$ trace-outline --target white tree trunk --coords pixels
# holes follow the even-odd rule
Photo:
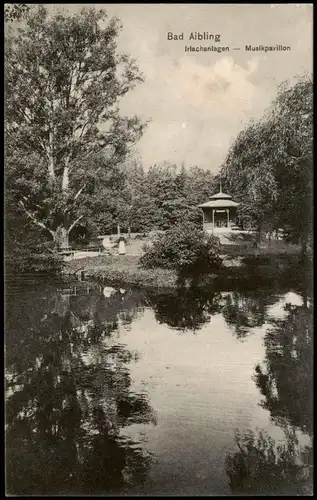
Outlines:
[[[54,241],[57,245],[57,246],[61,248],[65,248],[69,247],[69,231],[64,227],[60,226],[56,231],[54,234]]]
[[[49,141],[48,152],[47,152],[49,164],[48,165],[48,171],[49,179],[51,180],[55,180],[54,158],[53,155],[53,132],[51,128],[50,127],[49,134]]]
[[[69,184],[69,168],[67,164],[66,164],[64,168],[62,182],[62,191],[64,192],[68,190]]]

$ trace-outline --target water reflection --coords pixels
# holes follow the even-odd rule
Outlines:
[[[138,310],[138,297],[125,297],[119,292],[107,299],[99,293],[94,292],[89,295],[74,295],[70,293],[47,293],[43,300],[36,304],[34,296],[26,294],[7,303],[7,331],[6,374],[7,390],[6,413],[6,468],[7,494],[36,494],[99,493],[120,490],[128,483],[144,480],[149,464],[149,457],[142,452],[141,446],[124,437],[120,430],[132,423],[155,423],[155,417],[146,393],[132,393],[128,364],[138,358],[124,346],[119,344],[111,344],[111,336],[116,329],[120,314],[130,305],[129,320]],[[107,315],[107,307],[111,308],[111,315]]]
[[[242,339],[248,335],[252,328],[261,327],[268,319],[268,307],[276,302],[276,296],[273,294],[268,294],[266,290],[249,290],[242,293],[236,292],[230,292],[225,295],[225,304],[222,310],[222,313],[227,323],[232,326],[236,335],[240,339]]]
[[[312,311],[306,296],[296,307],[287,306],[282,316],[276,312],[290,295],[264,290],[218,291],[198,286],[160,293],[80,284],[76,287],[28,291],[6,295],[6,370],[7,392],[6,415],[6,458],[7,492],[15,495],[80,494],[84,495],[131,493],[220,494],[228,494],[228,479],[232,493],[264,494],[309,492],[311,483],[312,433]],[[280,444],[262,429],[243,434],[254,423],[271,430],[276,424],[284,430],[284,440]],[[236,436],[236,450],[232,451],[233,430],[238,424],[242,434]],[[306,432],[308,447],[301,439]],[[176,335],[173,329],[182,331],[182,335]]]
[[[265,336],[266,357],[264,364],[256,366],[255,381],[265,399],[262,402],[263,407],[270,411],[271,416],[278,425],[284,426],[289,423],[306,433],[311,434],[313,430],[312,410],[313,404],[313,340],[312,307],[306,306],[296,306],[286,305],[287,316],[284,320],[274,320],[274,327],[269,329]]]
[[[209,322],[212,315],[220,311],[220,306],[221,294],[218,292],[214,292],[207,290],[201,290],[194,288],[181,288],[177,290],[167,291],[163,293],[151,292],[147,292],[147,305],[151,307],[154,311],[156,319],[160,323],[164,323],[173,328],[181,330],[190,330],[194,332],[200,329],[205,323]]]
[[[162,293],[150,292],[146,293],[147,301],[147,305],[154,310],[157,321],[179,330],[188,330],[196,332],[205,324],[210,322],[212,315],[221,313],[227,324],[231,326],[237,338],[242,339],[250,333],[253,328],[262,326],[267,320],[267,313],[268,307],[276,302],[276,296],[265,291],[249,290],[245,291],[221,292],[206,288],[190,287],[192,288],[182,288]]]
[[[256,365],[254,379],[264,399],[259,404],[269,412],[273,422],[284,430],[285,444],[278,444],[263,431],[259,430],[255,433],[251,431],[241,437],[238,433],[235,439],[238,450],[235,454],[228,454],[226,461],[226,471],[229,477],[232,493],[265,494],[312,494],[313,474],[312,470],[313,400],[313,349],[312,308],[304,295],[304,303],[300,306],[285,305],[286,316],[282,319],[272,321],[273,326],[269,328],[265,335],[264,341],[266,352],[264,363]],[[309,445],[300,445],[296,432],[309,438]]]
[[[312,446],[300,447],[294,431],[286,433],[284,443],[278,445],[264,430],[258,430],[250,431],[241,437],[237,432],[235,439],[236,445],[239,451],[234,454],[228,454],[226,461],[226,471],[229,477],[230,490],[236,494],[281,495],[299,495],[312,494],[313,475],[312,470]]]

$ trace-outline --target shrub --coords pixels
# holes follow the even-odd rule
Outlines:
[[[30,227],[28,231],[24,228],[15,234],[11,228],[7,231],[5,245],[5,273],[11,275],[36,274],[56,275],[60,273],[62,268],[63,263],[61,257],[54,252],[54,247],[53,242],[46,240],[37,230]]]
[[[13,250],[6,252],[5,259],[5,273],[15,275],[32,274],[37,274],[56,275],[60,273],[63,265],[62,259],[57,254],[53,254],[45,245],[39,246],[35,244],[32,248],[31,246],[26,247],[18,246]]]
[[[145,268],[162,268],[175,270],[180,274],[188,274],[205,272],[217,269],[221,266],[221,260],[219,256],[220,250],[220,240],[196,228],[193,223],[187,223],[176,226],[166,231],[165,233],[154,238],[152,245],[147,244],[143,246],[144,254],[140,259],[141,266]]]

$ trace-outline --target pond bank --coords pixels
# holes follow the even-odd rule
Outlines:
[[[130,255],[120,256],[111,256],[107,255],[70,261],[65,266],[66,275],[73,276],[83,274],[83,278],[111,285],[120,285],[149,288],[177,288],[180,284],[177,273],[171,270],[161,269],[144,269],[139,266],[139,257]],[[278,280],[291,279],[295,281],[302,278],[303,270],[298,264],[298,256],[280,255],[272,258],[262,256],[254,257],[245,257],[240,260],[227,258],[223,261],[224,266],[215,273],[207,274],[185,281],[184,285],[189,281],[202,286],[213,284],[224,286],[232,286],[242,281],[259,285],[265,283]]]

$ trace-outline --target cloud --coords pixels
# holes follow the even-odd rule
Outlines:
[[[154,117],[139,145],[145,164],[167,160],[172,162],[190,164],[198,164],[207,168],[217,169],[225,154],[233,135],[241,128],[241,123],[248,121],[257,106],[264,109],[266,103],[261,89],[252,84],[248,77],[257,69],[257,61],[249,60],[246,70],[239,66],[229,57],[218,58],[214,64],[208,67],[185,55],[175,65],[172,58],[165,54],[156,58],[150,57],[143,61],[142,70],[147,76],[147,82],[128,96],[122,108],[127,113],[138,102],[142,111]]]
[[[216,171],[225,157],[231,142],[250,119],[259,119],[276,94],[278,84],[283,80],[292,78],[297,74],[312,70],[313,54],[313,17],[312,4],[261,4],[252,6],[244,4],[106,4],[105,8],[110,16],[115,15],[121,19],[123,27],[118,43],[118,49],[130,53],[137,62],[147,81],[128,94],[122,103],[122,111],[127,114],[136,114],[152,120],[137,147],[145,167],[164,160],[177,163],[194,164]],[[184,42],[168,41],[166,35],[168,31],[188,33],[194,31],[221,33],[221,43],[233,47],[239,46],[242,50],[228,53],[184,53]],[[263,44],[289,44],[292,50],[287,53],[250,53],[243,50],[245,44]],[[82,4],[68,7],[74,10],[81,10]]]

